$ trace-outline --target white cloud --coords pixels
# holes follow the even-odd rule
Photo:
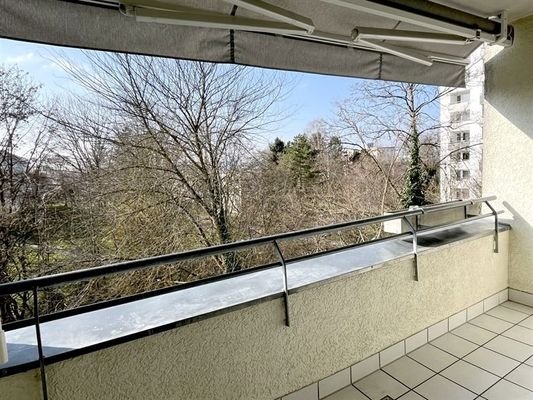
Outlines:
[[[26,53],[19,55],[15,56],[7,57],[5,61],[8,64],[20,64],[28,62],[32,60],[34,56],[34,52],[28,52],[30,53]]]

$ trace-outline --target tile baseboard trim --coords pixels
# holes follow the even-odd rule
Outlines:
[[[533,294],[528,292],[517,290],[518,289],[509,288],[509,300],[518,303],[528,306],[533,307]]]
[[[351,383],[358,381],[397,359],[434,339],[451,331],[481,314],[509,300],[533,307],[533,294],[518,291],[514,289],[507,288],[463,309],[432,325],[359,361],[354,364],[318,381],[311,383],[303,388],[277,399],[278,400],[321,400],[330,395],[347,387],[345,379],[336,379],[341,376],[346,376],[346,369],[350,370]],[[334,386],[337,381],[337,387]]]

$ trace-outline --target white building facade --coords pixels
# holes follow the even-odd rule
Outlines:
[[[483,117],[484,77],[484,67],[483,56],[485,52],[485,46],[481,46],[478,50],[471,55],[466,77],[466,88],[440,88],[443,94],[440,106],[440,123],[442,127],[440,131],[440,154],[441,158],[440,183],[440,191],[441,201],[447,201],[480,197],[481,193],[482,163]]]

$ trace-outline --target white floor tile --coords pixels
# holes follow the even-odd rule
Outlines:
[[[420,394],[427,399],[436,400],[473,400],[478,396],[445,378],[439,375],[437,375],[416,388],[416,392]]]
[[[483,314],[470,321],[470,323],[480,327],[499,334],[513,326],[514,325],[510,323],[486,314]]]
[[[502,377],[520,364],[516,361],[487,349],[481,347],[463,359],[481,368],[499,376]]]
[[[533,307],[530,307],[522,304],[509,301],[508,301],[504,303],[503,302],[502,306],[531,315],[533,315]]]
[[[529,358],[529,359],[525,361],[525,364],[532,366],[533,366],[533,357]]]
[[[483,312],[483,302],[480,302],[472,306],[467,309],[467,319],[468,321],[482,314]]]
[[[522,364],[505,377],[506,380],[510,381],[526,388],[533,391],[533,367],[525,364]]]
[[[500,304],[505,302],[508,301],[509,297],[509,293],[508,289],[504,289],[504,290],[498,293],[499,302]]]
[[[427,367],[436,372],[439,372],[447,367],[457,360],[457,358],[435,347],[430,344],[427,344],[420,348],[409,354],[409,358],[410,357]]]
[[[505,380],[501,380],[495,385],[482,395],[488,400],[533,400],[533,392],[530,391]]]
[[[355,388],[351,385],[331,395],[324,400],[368,400],[368,398]]]
[[[509,299],[510,301],[525,305],[532,307],[533,307],[533,294],[528,293],[520,291],[513,289],[509,289]]]
[[[361,361],[357,363],[351,367],[352,383],[357,381],[366,376],[378,370],[379,368],[379,358],[378,354],[374,354],[366,359]]]
[[[509,322],[515,324],[527,318],[529,314],[522,313],[522,312],[507,308],[508,307],[498,306],[488,311],[487,314],[504,320]]]
[[[383,370],[401,382],[409,388],[413,388],[422,382],[426,380],[435,374],[434,372],[410,358],[404,356],[383,368]]]
[[[396,360],[405,355],[405,341],[400,342],[395,344],[380,352],[380,366],[382,367]]]
[[[519,325],[526,327],[530,329],[533,329],[533,316],[531,316],[526,319],[520,322]]]
[[[454,334],[479,345],[481,345],[489,341],[494,338],[498,334],[468,323],[467,323],[452,331],[453,335]]]
[[[399,398],[398,400],[426,400],[421,396],[416,393],[417,392],[411,391],[410,391]]]
[[[380,400],[387,395],[395,399],[408,391],[409,389],[396,380],[380,370],[379,370],[355,383],[354,386],[366,395],[373,400]]]
[[[465,323],[466,323],[467,315],[467,310],[463,310],[449,317],[449,321],[448,326],[449,324],[449,330],[452,330],[460,326]]]
[[[483,301],[484,305],[484,311],[486,312],[491,309],[499,305],[499,298],[498,294],[496,294],[488,298]]]
[[[499,380],[499,377],[461,360],[457,361],[459,362],[453,364],[442,372],[441,374],[452,381],[478,394],[483,393],[488,388]]]
[[[479,346],[462,338],[452,334],[448,333],[431,342],[431,344],[439,348],[460,358],[473,351]]]
[[[498,336],[484,345],[483,347],[487,348],[521,362],[525,361],[527,359],[531,356],[533,356],[533,347],[509,338],[502,336]]]
[[[427,329],[417,333],[406,339],[405,340],[406,353],[408,353],[422,346],[427,343],[428,339],[428,336]]]
[[[321,399],[351,384],[350,368],[347,368],[321,380],[318,384],[319,388],[319,398]]]
[[[518,325],[513,327],[507,331],[502,334],[505,336],[533,346],[533,330]]]
[[[448,319],[439,322],[433,325],[428,328],[428,340],[430,341],[448,332]]]

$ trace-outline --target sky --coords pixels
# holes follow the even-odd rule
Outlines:
[[[289,115],[276,127],[266,134],[267,141],[272,141],[276,136],[286,141],[305,131],[314,120],[332,118],[335,112],[336,103],[346,98],[350,92],[350,88],[357,84],[360,80],[353,78],[336,77],[305,73],[289,72],[281,72],[292,84],[293,89],[289,93],[280,107],[284,110],[289,110]],[[76,90],[74,86],[67,76],[56,64],[53,59],[59,56],[75,63],[83,58],[80,50],[4,39],[0,39],[0,63],[8,66],[15,64],[21,69],[29,73],[33,81],[43,86],[42,92],[47,96],[60,95],[66,91]]]

